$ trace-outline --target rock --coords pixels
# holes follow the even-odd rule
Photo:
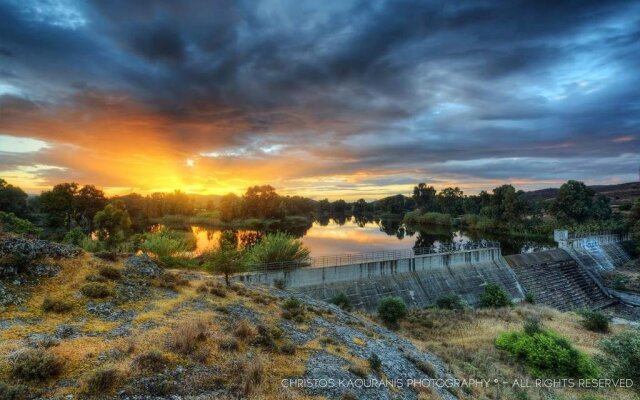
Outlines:
[[[33,266],[29,270],[30,274],[36,277],[52,277],[57,275],[60,271],[60,267],[54,265],[38,264]]]
[[[129,320],[133,318],[135,314],[133,311],[126,311],[116,308],[114,304],[110,302],[98,303],[91,302],[87,304],[87,311],[98,316],[106,321]]]
[[[125,263],[125,267],[123,271],[126,276],[131,277],[154,278],[160,277],[164,272],[163,268],[154,260],[144,253],[140,255],[134,255],[128,258]]]
[[[44,240],[30,239],[22,237],[9,237],[0,240],[0,256],[13,256],[25,259],[33,260],[47,257],[56,259],[63,258],[70,258],[75,257],[81,253],[82,249],[73,245],[57,243]]]
[[[54,332],[54,336],[58,339],[66,339],[70,338],[79,337],[80,336],[74,326],[66,324],[62,324],[57,326]]]

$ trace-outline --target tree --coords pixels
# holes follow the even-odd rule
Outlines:
[[[75,201],[75,197],[78,191],[78,183],[63,183],[54,186],[52,190],[43,192],[40,196],[39,200],[41,211],[47,213],[50,226],[64,225],[67,230],[71,230],[72,222],[76,220],[77,214]]]
[[[413,198],[415,202],[417,207],[421,208],[424,212],[433,211],[437,211],[436,194],[436,189],[432,186],[427,186],[426,183],[419,183],[413,190]]]
[[[19,187],[8,184],[4,179],[0,178],[0,210],[8,213],[12,213],[20,217],[24,217],[27,212],[27,194]]]
[[[279,217],[278,212],[280,200],[278,195],[273,187],[269,185],[257,186],[249,187],[243,197],[243,201],[244,215],[251,217],[264,218],[270,218]]]
[[[220,214],[222,221],[229,222],[241,216],[242,208],[242,202],[240,198],[236,195],[231,193],[225,195],[221,198],[219,206]]]
[[[107,200],[103,192],[92,185],[84,185],[77,193],[75,197],[75,204],[78,217],[81,218],[86,226],[89,233],[93,230],[93,219],[96,213],[104,208],[107,203]]]
[[[516,191],[512,185],[503,185],[493,189],[493,194],[487,197],[489,195],[481,193],[480,196],[483,203],[489,203],[481,209],[483,214],[497,221],[508,223],[520,222],[529,212],[531,207],[523,191]]]
[[[131,221],[128,213],[125,209],[120,207],[116,204],[108,204],[103,210],[96,213],[94,217],[93,224],[97,232],[98,239],[106,242],[107,247],[111,248],[116,244],[122,241],[126,238],[126,234],[131,225]]]
[[[592,217],[592,200],[595,195],[594,191],[582,182],[570,180],[561,186],[556,197],[552,203],[550,209],[553,215],[560,221],[564,223],[584,222]]]
[[[437,202],[442,213],[449,214],[455,217],[463,212],[463,193],[458,186],[454,188],[446,188],[441,191],[437,196]]]
[[[246,261],[245,254],[237,249],[237,242],[232,231],[224,231],[219,240],[219,248],[217,251],[209,253],[205,259],[205,268],[216,274],[223,274],[224,276],[226,285],[230,286],[230,277],[234,274],[244,271],[247,265]],[[232,234],[234,238],[231,238]]]

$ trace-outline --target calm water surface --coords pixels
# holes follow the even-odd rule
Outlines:
[[[384,250],[392,250],[409,249],[413,247],[426,247],[446,243],[461,243],[471,240],[495,240],[501,242],[503,254],[513,254],[547,249],[555,247],[553,241],[520,239],[492,234],[469,232],[438,227],[417,231],[413,231],[402,226],[399,221],[357,222],[353,219],[348,219],[342,224],[333,220],[324,223],[314,222],[308,230],[301,236],[301,240],[311,251],[311,257],[351,253],[359,253]],[[192,225],[191,229],[197,240],[196,254],[209,250],[216,249],[221,231]],[[238,235],[240,243],[253,242],[260,233],[255,231],[239,230]]]

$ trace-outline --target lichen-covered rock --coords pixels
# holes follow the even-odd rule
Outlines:
[[[129,277],[156,278],[161,276],[164,272],[162,267],[154,260],[146,254],[139,255],[134,255],[128,258],[125,263],[124,274]]]
[[[21,237],[9,237],[0,240],[0,256],[15,256],[30,259],[35,259],[47,257],[56,259],[61,258],[70,258],[78,256],[83,251],[79,247],[72,245],[52,242],[45,240],[30,239]]]

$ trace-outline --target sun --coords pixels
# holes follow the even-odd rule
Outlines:
[[[195,165],[195,161],[192,159],[186,159],[186,165],[189,167],[194,167]]]

